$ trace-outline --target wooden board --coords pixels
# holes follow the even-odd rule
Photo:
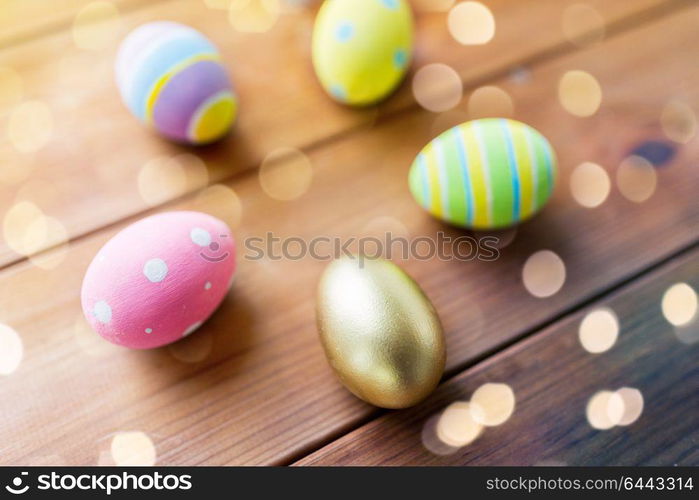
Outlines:
[[[695,361],[699,351],[697,331],[692,345],[679,341],[676,330],[662,315],[661,302],[664,292],[675,283],[686,282],[696,289],[699,285],[699,251],[694,251],[553,325],[446,382],[428,401],[409,411],[391,412],[352,432],[300,461],[297,465],[584,465],[695,465],[699,460],[699,414],[695,399],[699,376]],[[516,403],[513,415],[500,426],[486,428],[474,442],[462,447],[443,445],[438,436],[446,436],[447,441],[464,435],[444,420],[439,424],[440,413],[453,402],[469,400],[476,389],[488,382],[508,384],[515,394]],[[599,390],[616,391],[623,386],[640,390],[643,401],[642,413],[635,422],[605,430],[594,429],[587,421],[586,410],[587,403]],[[598,308],[610,308],[616,313],[621,327],[617,343],[607,352],[592,354],[583,349],[578,339],[579,326],[587,313]],[[631,400],[627,405],[628,416],[637,413]],[[697,321],[690,327],[699,332]]]
[[[0,134],[0,162],[13,166],[13,175],[2,175],[6,182],[0,182],[0,212],[6,212],[17,198],[28,200],[62,223],[71,239],[146,210],[150,204],[170,200],[258,165],[270,152],[286,146],[310,151],[351,131],[370,126],[378,120],[415,105],[409,82],[389,101],[377,108],[355,110],[337,106],[316,84],[310,62],[309,48],[313,9],[292,9],[284,12],[271,30],[264,34],[237,33],[229,24],[226,14],[193,0],[172,0],[145,4],[141,8],[124,12],[113,40],[102,50],[88,51],[76,49],[69,29],[47,33],[44,37],[5,47],[0,53],[0,66],[11,68],[22,78],[25,100],[37,100],[48,105],[54,120],[50,142],[34,154],[17,154],[5,134]],[[142,127],[122,106],[113,82],[112,63],[118,41],[128,30],[144,22],[165,18],[185,22],[206,33],[220,48],[230,70],[242,103],[239,123],[230,139],[209,148],[189,150],[164,142]],[[414,68],[434,61],[451,64],[466,82],[479,82],[509,72],[512,67],[577,49],[566,41],[560,26],[565,5],[557,0],[511,2],[499,0],[491,5],[498,27],[492,43],[478,47],[462,47],[447,34],[445,13],[422,13],[417,24],[418,49]],[[156,201],[146,202],[138,192],[139,174],[150,159],[191,152],[204,160],[207,172],[176,181],[178,186]],[[636,0],[632,2],[604,2],[600,0],[592,2],[606,22],[610,36],[689,4],[684,0]],[[19,261],[22,257],[0,240],[0,266]],[[515,41],[529,37],[533,26],[520,22],[524,15],[536,21],[537,36],[524,45]],[[12,105],[0,110],[0,128],[6,129]],[[49,240],[38,248],[49,247],[53,242]],[[306,118],[312,109],[314,120]]]
[[[0,276],[0,318],[21,333],[26,353],[18,371],[2,380],[0,398],[13,403],[0,408],[0,437],[3,463],[29,463],[48,456],[56,463],[77,464],[98,462],[114,432],[129,430],[145,431],[155,443],[159,464],[277,464],[291,462],[371,418],[377,411],[355,399],[330,375],[315,334],[313,294],[324,261],[242,261],[235,289],[214,317],[187,343],[151,352],[133,352],[109,346],[84,328],[78,297],[83,272],[99,247],[122,226],[123,222],[74,241],[59,266],[45,271],[28,261],[6,268]],[[510,93],[516,105],[515,116],[542,130],[556,146],[561,162],[561,181],[550,206],[538,218],[523,226],[496,263],[474,262],[410,261],[403,264],[433,300],[446,326],[449,356],[448,373],[453,374],[571,310],[697,241],[698,233],[697,177],[692,174],[698,145],[695,141],[680,149],[672,163],[658,170],[658,190],[648,202],[635,205],[614,191],[603,206],[591,211],[575,204],[566,188],[571,168],[582,160],[597,161],[612,173],[622,158],[643,139],[662,139],[657,122],[663,103],[680,92],[696,102],[696,77],[663,53],[688,61],[698,40],[694,25],[683,21],[697,9],[672,15],[613,38],[599,46],[531,67],[528,83],[506,79],[494,82]],[[406,184],[407,167],[418,150],[434,135],[434,115],[416,111],[310,152],[314,178],[310,190],[295,202],[279,202],[264,195],[253,172],[238,177],[230,183],[242,201],[242,223],[235,231],[239,241],[273,231],[278,237],[331,235],[346,238],[376,231],[376,224],[406,230],[412,236],[435,236],[438,231],[459,235],[429,218],[410,200]],[[604,106],[593,118],[581,119],[569,116],[555,102],[556,83],[563,70],[582,68],[595,74],[605,92]],[[567,265],[567,280],[561,292],[546,301],[529,296],[520,281],[521,266],[532,252],[545,248],[554,250]],[[167,207],[192,208],[217,214],[230,213],[231,199],[205,192]],[[637,64],[635,47],[654,39],[642,54],[654,65]],[[622,68],[629,57],[634,71],[632,79],[606,61],[617,60]]]
[[[44,0],[4,0],[0,12],[0,47],[5,47],[42,37],[52,32],[69,30],[72,25],[76,15],[91,4],[96,2],[92,0],[53,0],[49,3]],[[126,12],[143,6],[150,0],[107,0],[116,7],[118,12]]]

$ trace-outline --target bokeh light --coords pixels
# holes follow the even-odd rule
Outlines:
[[[531,255],[525,263],[522,273],[522,278],[525,288],[534,296],[540,298],[550,297],[559,291],[565,283],[566,275],[566,269],[563,260],[555,253],[549,250],[541,250]]]
[[[624,415],[624,401],[618,393],[605,390],[598,392],[591,397],[586,407],[586,415],[588,422],[593,429],[603,430],[607,430],[612,428],[620,423]]]
[[[107,1],[94,1],[83,7],[78,13],[73,21],[72,34],[75,45],[79,48],[87,50],[101,50],[109,46],[115,42],[119,34],[121,23],[119,11],[114,3]]]
[[[267,195],[274,199],[285,201],[297,199],[309,189],[313,175],[313,168],[310,160],[302,151],[292,148],[281,148],[273,151],[265,157],[259,169],[259,180],[262,188]]]
[[[178,197],[191,190],[198,189],[208,184],[208,172],[202,160],[193,154],[182,154],[171,157],[164,156],[151,159],[139,171],[137,180],[139,194],[148,205],[154,206]]]
[[[179,164],[180,168],[184,171],[188,190],[193,190],[205,187],[209,181],[209,174],[205,163],[199,156],[189,153],[185,153],[176,155],[172,158]]]
[[[602,91],[600,86],[594,76],[587,72],[579,70],[572,70],[567,72],[561,77],[558,87],[558,97],[560,103],[566,111],[576,116],[583,117],[591,116],[596,113],[600,106],[602,98]]]
[[[412,88],[413,94],[417,102],[424,108],[433,112],[443,112],[452,109],[461,101],[463,94],[463,86],[458,73],[448,65],[439,63],[432,63],[424,66],[417,70],[412,81]]]
[[[367,237],[371,236],[376,237],[384,241],[387,234],[390,234],[392,238],[404,238],[406,239],[410,237],[410,232],[406,225],[400,220],[392,216],[378,216],[369,220],[363,228],[361,232],[362,235]]]
[[[661,307],[664,316],[669,323],[675,326],[683,326],[687,325],[695,319],[697,313],[698,305],[697,293],[691,286],[686,283],[676,283],[667,289],[662,298]]]
[[[632,424],[640,418],[644,407],[644,400],[642,394],[638,389],[629,387],[624,387],[616,391],[616,393],[621,399],[623,403],[623,410],[622,415],[617,425],[623,426],[627,426]]]
[[[496,27],[495,20],[492,13],[488,7],[481,3],[476,1],[466,1],[456,5],[449,11],[448,18],[448,29],[452,36],[460,43],[464,45],[480,45],[488,43],[494,37]]]
[[[474,421],[485,426],[497,426],[501,425],[511,417],[515,408],[515,396],[513,390],[509,385],[501,383],[486,383],[478,388],[472,395],[470,403],[470,409],[471,415]]]
[[[216,184],[206,188],[198,193],[191,205],[191,210],[207,213],[216,217],[225,222],[232,230],[240,225],[243,210],[241,201],[238,195],[231,187],[221,184]]]
[[[53,117],[50,109],[44,102],[33,100],[23,102],[14,108],[9,117],[7,128],[8,137],[10,141],[18,151],[25,153],[29,153],[37,151],[45,146],[50,140],[53,134]]]
[[[573,171],[570,178],[570,187],[571,193],[575,201],[586,208],[592,208],[600,206],[607,198],[610,192],[611,186],[611,182],[605,169],[595,163],[585,162],[576,167]]]
[[[452,447],[462,447],[468,445],[478,438],[483,430],[483,426],[473,419],[469,402],[459,401],[451,404],[444,410],[438,419],[436,429],[437,437],[444,443]]]
[[[582,321],[579,327],[578,334],[581,345],[590,353],[599,353],[607,351],[615,344],[619,334],[619,324],[618,319],[614,311],[609,308],[600,308],[592,311],[587,314]]]
[[[647,200],[654,194],[657,184],[657,178],[656,169],[644,158],[637,156],[630,156],[621,162],[617,170],[616,180],[618,189],[624,197],[633,202],[637,203],[641,203]]]
[[[12,250],[21,255],[30,255],[40,250],[46,242],[48,231],[46,217],[39,207],[28,201],[21,201],[14,204],[6,213],[3,219],[3,233],[6,243]]]
[[[131,431],[127,432],[119,432],[112,438],[110,450],[112,459],[117,466],[151,466],[155,464],[156,460],[156,452],[155,447],[148,435],[140,431]]]
[[[0,166],[0,184],[11,186],[16,185],[26,180],[32,172],[34,167],[33,158],[33,154],[29,154],[21,153],[12,146],[6,142],[0,143]]]
[[[9,375],[15,372],[19,367],[23,357],[24,352],[22,340],[18,333],[8,325],[0,323],[0,375]]]
[[[572,43],[579,46],[586,46],[601,42],[605,36],[605,21],[601,14],[591,5],[583,3],[568,5],[564,11],[562,21],[562,30],[567,40]]]
[[[695,137],[697,130],[697,118],[692,108],[684,101],[677,99],[671,99],[664,107],[661,114],[660,120],[662,128],[665,134],[669,139],[678,143],[685,144],[689,142]]]
[[[474,119],[490,117],[511,117],[514,113],[514,105],[512,99],[508,93],[502,89],[496,86],[483,86],[473,91],[468,101],[468,113],[470,118]]]
[[[183,169],[173,158],[167,157],[158,157],[148,161],[139,171],[137,180],[139,193],[142,199],[151,206],[158,205],[164,202],[182,195],[186,190],[186,175]]]
[[[43,242],[40,248],[50,248],[50,250],[43,252],[30,255],[30,262],[39,268],[47,270],[54,269],[60,265],[66,258],[70,247],[68,230],[65,227],[58,219],[49,216],[45,216],[42,221],[36,220],[31,224],[39,224],[39,231],[43,231]],[[33,228],[29,226],[28,233],[31,234],[34,232]]]
[[[21,76],[13,69],[9,67],[0,66],[0,109],[19,103],[21,101],[23,94],[23,84]]]
[[[229,10],[229,21],[235,30],[245,33],[263,33],[269,31],[275,24],[280,14],[281,7],[278,0],[231,0]]]

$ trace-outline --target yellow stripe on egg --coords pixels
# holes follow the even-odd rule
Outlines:
[[[152,122],[155,105],[162,91],[166,85],[175,75],[196,63],[202,61],[220,61],[220,55],[212,53],[205,53],[193,56],[177,64],[156,80],[148,94],[146,105],[146,122],[150,124]]]
[[[192,117],[189,125],[187,134],[190,139],[199,144],[208,143],[220,137],[229,128],[237,113],[238,102],[235,96],[229,91],[223,91],[214,95],[201,104]]]
[[[491,192],[488,174],[482,156],[482,151],[478,148],[465,148],[467,154],[471,184],[472,184],[474,213],[472,220],[474,227],[487,227],[492,219],[492,211]],[[478,141],[471,121],[458,127],[461,132],[461,137],[465,144],[474,144]]]
[[[430,199],[431,203],[430,208],[430,212],[434,215],[441,218],[443,214],[442,208],[443,204],[442,187],[439,173],[440,167],[437,161],[433,142],[424,150],[424,152],[429,182],[430,192]]]
[[[535,188],[532,165],[528,150],[523,127],[519,126],[513,126],[508,122],[508,126],[512,140],[516,161],[516,167],[519,175],[520,197],[520,218],[525,219],[535,211]]]

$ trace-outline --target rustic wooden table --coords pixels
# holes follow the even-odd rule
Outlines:
[[[395,96],[375,108],[355,110],[335,105],[319,87],[311,70],[309,42],[317,2],[265,2],[279,11],[236,12],[231,24],[224,0],[115,0],[111,2],[6,0],[0,10],[0,208],[4,232],[0,247],[0,464],[522,464],[699,464],[699,324],[695,290],[699,289],[699,143],[696,132],[699,107],[699,3],[686,0],[490,0],[485,2],[495,18],[495,36],[484,45],[457,44],[446,26],[451,0],[415,0],[417,43],[413,72]],[[489,114],[510,115],[539,129],[557,149],[561,173],[552,201],[539,217],[501,235],[505,245],[497,262],[416,260],[401,263],[432,299],[445,325],[448,348],[447,371],[436,393],[417,407],[400,411],[381,411],[354,398],[333,376],[322,353],[314,323],[314,292],[325,261],[241,260],[236,284],[218,312],[194,335],[170,347],[143,353],[111,346],[90,331],[79,308],[82,274],[100,246],[128,223],[158,210],[197,209],[226,219],[240,242],[253,235],[353,237],[390,231],[411,237],[462,234],[426,216],[407,193],[407,170],[414,156],[431,138],[455,123]],[[139,23],[160,19],[179,20],[203,31],[220,47],[241,98],[242,110],[234,134],[218,145],[191,150],[169,144],[142,128],[119,102],[111,67],[119,40]],[[508,385],[517,403],[507,422],[473,435],[463,403],[488,381]],[[259,168],[271,155],[283,162],[276,174],[296,184],[306,161],[312,166],[310,186],[299,198],[287,202],[260,185]],[[411,84],[414,71],[432,62],[448,65],[464,84],[455,90],[436,78],[425,88]],[[579,340],[581,327],[589,342],[604,343],[618,324],[618,339],[606,352],[588,353]],[[557,255],[559,264],[522,270],[529,257],[545,249]],[[454,108],[437,114],[419,106],[415,94],[423,100],[461,99]],[[530,292],[550,280],[563,282],[559,292],[541,299]],[[583,72],[583,84],[560,87],[561,78],[569,71]],[[576,116],[562,105],[572,100],[589,116]],[[627,159],[634,154],[656,164]]]

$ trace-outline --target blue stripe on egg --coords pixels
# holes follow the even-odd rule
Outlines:
[[[449,201],[449,186],[447,172],[443,168],[438,168],[437,172],[439,180],[440,197],[442,202],[442,213],[449,219],[451,215],[451,211]],[[445,164],[443,146],[441,141],[441,137],[438,137],[433,140],[433,153],[435,157],[435,165],[441,165]]]
[[[474,195],[470,179],[467,156],[466,153],[464,143],[461,136],[461,130],[458,126],[453,128],[454,141],[457,147],[459,161],[463,174],[464,192],[467,193],[466,199],[467,209],[466,219],[468,224],[472,224],[474,213],[473,207]]]
[[[216,48],[210,42],[195,31],[183,30],[175,33],[172,38],[168,38],[151,49],[148,55],[144,57],[139,67],[133,69],[133,80],[126,95],[127,105],[138,118],[145,121],[146,111],[146,104],[148,95],[156,81],[176,65],[188,58],[203,54],[217,54]]]
[[[418,156],[419,167],[423,185],[423,197],[425,205],[425,208],[429,208],[431,204],[430,194],[430,190],[429,177],[427,172],[427,168],[426,159],[424,153],[420,153]]]
[[[494,218],[493,207],[493,201],[491,171],[490,163],[481,128],[481,120],[475,120],[470,122],[476,142],[479,155],[484,173],[483,177],[486,188],[487,208],[487,218],[489,222],[492,222]]]
[[[520,182],[516,156],[514,151],[513,142],[509,125],[507,120],[501,118],[500,123],[504,135],[507,155],[512,177],[513,199],[513,220],[519,220],[519,216],[521,208]]]
[[[538,209],[538,202],[537,197],[539,190],[539,181],[540,183],[538,172],[536,155],[529,132],[526,128],[523,128],[522,133],[524,138],[526,150],[531,168],[532,180],[533,194],[531,198],[531,205],[530,212],[533,213]]]
[[[545,147],[541,149],[543,149],[546,160],[546,168],[548,191],[549,196],[553,192],[554,184],[554,180],[552,150]]]

